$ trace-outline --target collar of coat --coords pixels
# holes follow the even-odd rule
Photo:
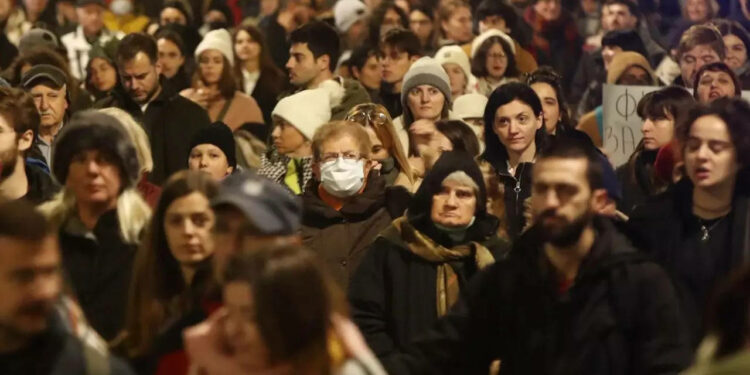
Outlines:
[[[380,209],[385,207],[385,180],[380,176],[375,173],[369,173],[366,182],[365,188],[362,192],[347,200],[339,211],[333,208],[320,197],[318,190],[320,182],[315,180],[303,195],[304,215],[304,222],[308,225],[318,227],[322,227],[345,220],[350,221],[362,221],[372,217],[374,213]]]

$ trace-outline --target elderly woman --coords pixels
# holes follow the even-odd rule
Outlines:
[[[236,81],[233,66],[235,62],[232,46],[231,35],[224,28],[208,32],[196,49],[195,56],[197,63],[197,68],[194,74],[192,87],[181,91],[180,94],[198,104],[207,111],[212,121],[220,121],[225,123],[234,131],[246,124],[252,124],[256,126],[263,123],[263,116],[260,108],[254,99],[242,92]]]
[[[380,164],[380,175],[384,177],[387,186],[397,185],[402,186],[411,191],[414,180],[413,172],[408,160],[406,152],[402,146],[392,120],[387,110],[382,105],[371,103],[357,105],[352,108],[347,115],[346,120],[362,125],[367,133],[372,145],[371,159]]]
[[[122,328],[134,255],[144,228],[150,218],[151,210],[134,188],[140,176],[140,168],[134,145],[117,120],[111,116],[91,111],[77,113],[57,136],[52,158],[52,170],[55,177],[64,187],[63,191],[53,200],[39,207],[58,228],[64,266],[78,300],[92,327],[106,340],[111,340]]]
[[[742,88],[740,83],[736,75],[728,65],[722,62],[715,62],[703,66],[697,71],[693,87],[695,88],[693,94],[695,99],[701,103],[708,103],[723,97],[740,97]]]
[[[427,176],[411,202],[406,215],[395,220],[372,244],[350,282],[349,295],[353,318],[364,335],[367,342],[379,358],[384,359],[397,352],[446,313],[461,295],[461,291],[475,274],[502,256],[508,248],[496,235],[498,220],[487,213],[485,184],[480,169],[468,154],[457,152],[445,152]]]

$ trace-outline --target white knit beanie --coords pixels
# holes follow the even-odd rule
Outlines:
[[[461,47],[456,45],[452,45],[450,46],[445,46],[441,48],[436,52],[435,57],[438,63],[442,65],[448,63],[457,64],[465,74],[467,82],[467,84],[472,76],[469,58]]]
[[[483,118],[486,105],[488,101],[487,97],[481,94],[475,93],[463,94],[454,100],[453,107],[453,114],[454,116],[463,120],[473,118]]]
[[[277,116],[283,119],[302,133],[308,140],[312,140],[315,131],[321,126],[330,121],[331,116],[330,95],[327,91],[320,89],[304,90],[284,98],[279,101],[272,112],[272,116]]]
[[[473,59],[476,53],[483,43],[488,39],[494,36],[500,37],[506,41],[509,45],[513,54],[516,55],[515,43],[511,37],[503,32],[499,30],[495,29],[491,29],[487,31],[474,38],[472,42],[471,49],[471,58]]]
[[[358,0],[338,0],[333,8],[334,18],[336,27],[340,33],[346,33],[353,24],[359,20],[364,19],[369,16],[368,8],[364,3]]]
[[[196,48],[194,56],[196,60],[199,60],[201,53],[207,50],[212,49],[218,50],[229,62],[233,67],[234,63],[234,56],[232,39],[230,33],[224,28],[213,30],[208,32]]]

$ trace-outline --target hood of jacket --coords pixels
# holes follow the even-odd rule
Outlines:
[[[418,230],[444,246],[451,246],[452,241],[434,225],[431,219],[432,201],[434,195],[442,190],[442,184],[446,177],[454,172],[463,171],[476,183],[479,189],[476,200],[475,222],[467,231],[466,240],[480,242],[495,233],[499,224],[498,219],[487,212],[487,195],[483,176],[476,162],[467,154],[460,152],[444,152],[426,176],[409,204],[406,215],[409,223]]]
[[[303,218],[304,225],[321,228],[344,221],[358,222],[369,219],[378,210],[385,207],[385,181],[382,177],[371,171],[368,176],[366,185],[364,190],[346,202],[341,209],[337,211],[320,198],[318,190],[320,182],[316,180],[310,186],[303,194],[303,205],[304,209]]]
[[[626,70],[634,65],[642,68],[648,73],[652,83],[657,83],[657,78],[650,64],[646,58],[640,54],[630,51],[618,53],[613,59],[607,72],[607,84],[616,84]]]
[[[370,97],[366,89],[358,81],[339,77],[334,78],[323,82],[316,88],[322,89],[329,93],[329,97],[331,109],[331,120],[343,120],[348,110],[358,104],[370,102]]]

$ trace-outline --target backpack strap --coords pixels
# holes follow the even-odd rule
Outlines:
[[[219,122],[223,122],[224,118],[226,115],[234,99],[234,97],[230,98],[232,99],[227,99],[224,105],[219,113],[216,121]]]
[[[111,371],[109,363],[109,353],[96,348],[95,347],[84,342],[82,342],[84,360],[87,375],[109,375]]]

